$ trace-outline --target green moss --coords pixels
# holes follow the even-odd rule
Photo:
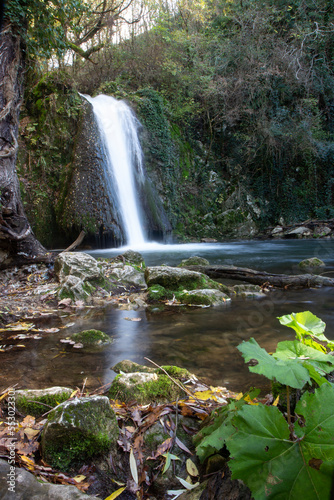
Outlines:
[[[173,295],[171,291],[160,285],[156,284],[148,288],[147,292],[148,294],[148,300],[153,301],[158,300],[162,300],[171,299]]]
[[[43,454],[46,461],[52,466],[61,470],[67,471],[70,465],[83,462],[87,459],[104,451],[107,451],[110,447],[110,439],[107,435],[100,433],[94,436],[84,434],[79,430],[68,433],[64,432],[64,428],[60,425],[57,433],[56,431],[53,441],[45,446]]]
[[[144,441],[145,445],[149,452],[156,451],[157,447],[166,440],[170,437],[169,434],[159,431],[153,432],[147,431],[144,436]]]
[[[166,365],[161,367],[162,368],[172,377],[175,379],[183,380],[191,378],[191,376],[190,372],[186,369],[177,367],[177,366]],[[158,368],[157,373],[163,373],[163,371],[159,369]]]
[[[101,331],[93,329],[89,330],[88,330],[76,333],[72,335],[72,339],[83,344],[88,346],[97,345],[101,345],[110,343],[112,341],[108,335]]]
[[[182,260],[178,267],[184,267],[194,265],[208,265],[210,264],[208,260],[204,258],[196,256],[192,256],[192,257]]]
[[[143,404],[173,401],[180,395],[181,389],[174,383],[170,379],[167,375],[159,375],[157,379],[144,382],[139,382],[137,377],[133,376],[129,377],[132,384],[130,385],[124,383],[123,375],[118,375],[113,382],[108,395],[113,399],[117,399],[123,402],[135,401],[139,404]]]
[[[26,415],[31,415],[35,417],[38,417],[51,410],[51,408],[55,408],[59,404],[60,404],[69,399],[70,394],[66,392],[55,394],[47,394],[42,396],[36,397],[17,396],[16,403],[17,409],[21,412]]]

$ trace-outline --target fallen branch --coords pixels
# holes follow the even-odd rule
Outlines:
[[[62,253],[71,251],[81,244],[86,234],[84,230],[82,230],[77,238],[71,245],[61,252]]]
[[[296,275],[272,274],[245,268],[240,268],[232,266],[212,265],[192,265],[190,266],[185,266],[186,269],[200,272],[214,279],[220,278],[245,281],[253,284],[260,285],[267,283],[276,288],[294,289],[303,288],[309,288],[325,286],[334,287],[334,279],[328,277],[310,274]]]

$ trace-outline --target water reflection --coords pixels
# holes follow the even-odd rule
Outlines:
[[[232,390],[245,389],[253,385],[266,385],[265,380],[249,372],[236,348],[239,343],[252,337],[269,352],[275,349],[277,342],[294,338],[294,331],[282,326],[275,317],[294,312],[311,311],[327,323],[326,335],[334,340],[334,290],[330,288],[317,289],[292,291],[278,291],[271,293],[261,300],[235,300],[228,306],[202,309],[194,308],[170,308],[162,312],[151,310],[125,311],[112,307],[83,314],[73,326],[66,327],[71,318],[62,318],[64,328],[55,334],[46,334],[42,340],[25,340],[26,349],[14,348],[7,352],[1,366],[0,383],[2,389],[17,382],[20,387],[40,388],[55,385],[81,387],[86,379],[86,386],[91,389],[111,381],[115,374],[110,368],[119,361],[127,358],[146,365],[145,356],[160,364],[175,364],[188,369],[211,384],[228,386]],[[280,267],[312,255],[318,242],[300,241],[296,242],[259,242],[235,243],[224,246],[224,253],[213,260],[212,252],[218,250],[210,249],[211,255],[210,261],[225,263],[234,250],[233,264],[241,266],[243,261],[249,267],[254,267],[258,259],[265,259],[258,267],[267,270],[272,266]],[[77,350],[58,341],[74,332],[91,328],[100,329],[112,337],[115,341],[101,350],[92,351]],[[330,268],[334,268],[333,241],[328,241],[323,247],[323,258]],[[186,256],[184,252],[176,256],[168,252],[159,259],[174,264]],[[157,257],[152,254],[146,261],[151,265]],[[188,254],[200,253],[192,248]],[[251,248],[255,254],[249,254]],[[6,337],[1,341],[6,344]]]

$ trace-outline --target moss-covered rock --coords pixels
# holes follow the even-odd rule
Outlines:
[[[208,260],[204,258],[197,256],[191,256],[190,258],[182,260],[178,267],[183,267],[193,265],[208,265],[210,264]]]
[[[183,303],[190,305],[202,305],[211,306],[224,305],[228,304],[231,300],[229,296],[222,292],[218,290],[208,289],[200,289],[198,290],[184,291],[178,295],[178,299]]]
[[[98,261],[86,253],[78,252],[63,252],[56,257],[54,265],[54,271],[60,283],[68,275],[75,276],[85,281],[88,280],[98,280],[102,278],[101,270],[98,266]]]
[[[49,464],[62,470],[66,470],[72,463],[81,462],[93,456],[109,450],[112,446],[116,445],[119,432],[115,414],[111,408],[108,397],[98,396],[78,398],[63,403],[50,413],[46,424],[43,431],[41,444],[42,448],[42,456]]]
[[[171,365],[165,365],[161,366],[161,369],[156,369],[156,373],[161,374],[165,372],[169,373],[167,374],[176,379],[184,381],[195,377],[186,369]]]
[[[326,266],[324,262],[320,259],[316,257],[312,257],[314,258],[309,258],[302,261],[298,264],[298,267],[301,271],[310,273],[315,274],[316,274],[322,271]]]
[[[147,286],[144,275],[144,268],[140,268],[137,264],[131,265],[119,263],[112,266],[111,271],[110,277],[120,283],[124,286],[129,287],[134,287],[146,290]]]
[[[54,267],[55,273],[60,283],[58,295],[61,299],[65,298],[78,299],[86,299],[95,291],[96,287],[104,284],[105,282],[102,272],[97,262],[94,258],[87,254],[79,252],[65,252],[60,254],[56,257]]]
[[[16,390],[16,409],[26,415],[30,415],[38,417],[65,401],[71,396],[73,389],[69,388],[56,386],[54,387],[38,390]]]
[[[170,299],[174,296],[173,295],[172,291],[168,290],[164,287],[158,284],[155,284],[148,288],[147,293],[148,291],[148,300],[152,301],[159,300],[166,300]]]
[[[157,370],[156,369],[142,365],[139,364],[130,360],[122,360],[112,367],[113,371],[119,374],[122,372],[123,373],[132,373],[136,372],[153,373]]]
[[[122,254],[126,262],[145,268],[145,264],[143,256],[138,252],[130,249],[128,250]]]
[[[114,341],[108,335],[101,331],[93,329],[87,330],[75,333],[71,336],[73,340],[78,343],[82,343],[84,347],[88,346],[89,347],[98,347],[106,345],[111,343]]]
[[[116,399],[125,402],[135,401],[140,404],[159,403],[172,401],[177,397],[185,393],[166,375],[158,375],[155,373],[140,373],[136,372],[118,375],[114,380],[110,388],[109,395],[112,399]]]
[[[150,287],[154,285],[159,285],[167,289],[176,291],[202,289],[215,289],[226,293],[228,292],[228,288],[221,284],[209,278],[205,275],[201,273],[177,267],[164,266],[146,267],[145,274],[146,284]]]

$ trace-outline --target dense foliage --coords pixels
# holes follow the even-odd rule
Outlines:
[[[281,323],[296,330],[297,341],[278,342],[276,352],[270,355],[256,343],[255,339],[243,343],[238,347],[249,366],[250,371],[267,376],[270,380],[281,383],[281,392],[273,405],[269,406],[254,399],[258,392],[242,397],[217,411],[212,417],[212,423],[197,436],[197,454],[202,461],[213,453],[222,449],[225,444],[231,455],[229,463],[234,478],[242,479],[250,488],[255,499],[274,498],[329,498],[334,468],[334,448],[331,437],[334,418],[329,407],[334,400],[333,383],[324,377],[333,372],[334,358],[330,353],[334,346],[324,335],[325,323],[308,311],[303,313],[292,314],[279,318]],[[285,405],[281,403],[285,395]]]
[[[72,65],[65,68],[80,91],[93,94],[101,91],[124,97],[135,104],[141,120],[151,134],[151,143],[145,146],[148,153],[148,167],[154,174],[173,226],[182,236],[247,236],[254,228],[253,220],[260,229],[282,222],[289,223],[312,218],[333,218],[334,132],[334,77],[333,66],[334,44],[334,4],[332,0],[275,1],[269,0],[232,2],[228,0],[196,1],[180,0],[175,7],[152,2],[146,4],[146,17],[125,36],[119,36],[117,44],[111,35],[107,37],[102,29],[90,39],[89,46],[103,49],[89,55],[92,65],[77,52]],[[82,40],[75,30],[83,31],[83,27],[72,12],[67,14],[67,40]],[[81,17],[89,27],[91,13],[86,10]],[[115,24],[108,24],[108,34],[115,32]],[[75,4],[74,0],[68,4],[66,12]],[[83,3],[80,8],[87,9],[87,4]]]

